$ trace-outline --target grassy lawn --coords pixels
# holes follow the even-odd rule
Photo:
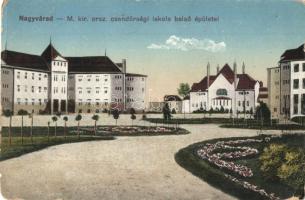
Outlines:
[[[268,123],[264,123],[262,127],[261,122],[253,119],[246,119],[248,120],[240,119],[234,119],[234,123],[232,118],[185,118],[187,119],[179,118],[174,118],[170,120],[166,121],[164,119],[160,118],[147,118],[146,121],[157,124],[212,124],[210,123],[217,124],[221,124],[220,127],[225,128],[234,128],[255,129],[259,129],[263,127],[262,129],[273,130],[305,130],[305,126],[303,126],[296,124],[276,124],[274,120],[272,124]]]
[[[33,144],[30,137],[24,137],[23,140],[23,145],[21,137],[12,137],[11,144],[10,146],[9,143],[9,138],[4,136],[4,138],[2,135],[1,147],[1,151],[0,160],[5,160],[11,158],[20,156],[24,154],[32,152],[43,149],[50,146],[62,144],[67,143],[71,143],[87,141],[108,140],[116,139],[114,137],[106,136],[95,136],[97,137],[89,136],[85,136],[81,135],[79,139],[76,135],[72,136],[67,136],[66,138],[63,136],[59,136],[55,137],[53,136],[48,139],[48,137],[44,136],[37,136],[33,137]]]
[[[77,127],[67,127],[66,129],[63,127],[56,127],[56,135],[55,132],[55,127],[33,127],[32,132],[32,138],[31,135],[31,127],[23,127],[22,131],[23,135],[23,143],[22,145],[21,128],[19,127],[12,127],[11,132],[12,140],[9,146],[9,127],[2,127],[2,132],[1,151],[0,160],[3,160],[15,157],[51,146],[60,144],[86,141],[107,140],[115,139],[114,136],[146,136],[169,135],[173,135],[188,134],[189,132],[184,129],[171,127],[167,127],[168,132],[162,131],[162,127],[156,131],[153,129],[157,129],[154,127],[150,127],[148,130],[147,127],[141,126],[98,126],[97,130],[107,130],[102,132],[98,132],[95,136],[94,131],[94,127],[91,126],[85,127],[84,126],[80,127],[80,139],[78,136]],[[119,130],[125,128],[127,129],[124,132]]]
[[[253,172],[254,176],[246,178],[237,175],[233,172],[226,170],[222,170],[216,166],[198,156],[196,152],[199,148],[208,143],[215,143],[219,141],[224,141],[240,139],[248,139],[246,138],[232,138],[216,139],[193,144],[179,151],[175,156],[176,162],[181,166],[196,176],[202,179],[211,185],[227,193],[240,199],[251,199],[249,200],[265,199],[261,195],[256,192],[246,189],[240,185],[233,182],[224,176],[226,172],[228,174],[255,185],[263,189],[269,193],[273,193],[282,199],[293,196],[295,189],[290,187],[285,183],[280,181],[265,181],[262,174],[260,167],[259,157],[263,149],[271,143],[284,144],[290,147],[295,147],[302,148],[305,152],[305,135],[284,135],[281,137],[272,139],[272,141],[268,143],[264,142],[260,143],[255,143],[243,144],[243,146],[247,146],[255,148],[260,151],[258,155],[234,160],[233,162],[250,167]],[[267,136],[250,137],[256,139],[261,139]]]

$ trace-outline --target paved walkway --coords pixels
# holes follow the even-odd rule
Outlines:
[[[130,199],[130,200],[145,199],[190,199],[188,200],[205,199],[235,199],[214,188],[182,168],[175,162],[174,155],[178,150],[192,143],[214,138],[240,136],[249,136],[256,135],[258,131],[252,130],[221,129],[216,125],[184,125],[183,127],[191,131],[190,135],[174,136],[132,137],[120,137],[116,140],[78,143],[55,146],[33,153],[22,156],[18,158],[8,160],[0,163],[0,171],[2,174],[1,182],[2,192],[5,197],[32,200],[56,200],[54,199],[73,200]]]

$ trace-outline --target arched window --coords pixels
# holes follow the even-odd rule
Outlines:
[[[216,95],[219,96],[227,96],[227,90],[225,89],[219,89],[216,91]]]

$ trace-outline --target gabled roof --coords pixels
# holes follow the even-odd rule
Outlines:
[[[237,74],[238,83],[237,86],[236,90],[243,90],[254,89],[255,83],[256,85],[257,81],[247,74]],[[225,64],[219,72],[215,76],[211,75],[210,76],[209,86],[218,78],[221,73],[230,83],[231,85],[234,81],[234,72],[228,64]],[[191,88],[191,92],[194,92],[205,91],[208,89],[207,80],[207,76],[206,76],[198,83],[194,83]]]
[[[281,59],[280,62],[292,60],[305,60],[305,51],[304,46],[305,44],[304,44],[299,47],[295,49],[291,49],[287,50],[281,55]]]
[[[177,95],[165,95],[164,97],[164,101],[182,101],[182,99]]]
[[[208,89],[207,84],[207,76],[205,77],[198,83],[194,83],[191,88],[191,92],[207,91],[206,90]],[[209,83],[210,86],[214,81],[216,78],[216,76],[210,76]]]
[[[237,75],[238,81],[238,82],[236,90],[245,90],[254,89],[254,87],[257,82],[257,81],[252,78],[252,77],[247,74],[239,74]]]
[[[228,64],[226,63],[223,67],[219,72],[220,73],[218,73],[216,78],[221,74],[232,84],[234,81],[234,72]]]
[[[50,43],[46,48],[41,55],[42,58],[49,63],[55,58],[58,56],[61,56],[62,57],[60,53],[55,49],[51,43]]]
[[[95,72],[121,72],[121,71],[117,65],[111,61],[111,59],[106,56],[89,56],[87,57],[66,57],[64,58],[68,60],[69,66],[69,72],[75,73],[78,72],[86,73]]]
[[[5,50],[1,52],[1,59],[8,65],[14,66],[31,69],[42,70],[49,70],[48,66],[45,60],[41,57],[37,55],[28,54],[24,53],[6,50]]]

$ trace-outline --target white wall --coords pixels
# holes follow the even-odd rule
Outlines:
[[[290,89],[291,93],[290,98],[290,115],[292,119],[292,117],[301,116],[305,116],[304,112],[302,115],[301,111],[302,95],[305,94],[305,89],[303,86],[303,79],[305,79],[305,71],[303,71],[303,65],[305,62],[305,61],[292,61],[290,67],[291,80]],[[298,112],[295,112],[295,108],[294,97],[296,94],[298,97],[298,103],[296,106],[297,110],[296,111]],[[294,80],[298,80],[299,82],[299,86],[296,90],[294,87]],[[298,72],[294,72],[294,67],[295,65],[299,65],[299,70]]]
[[[146,102],[146,77],[138,76],[131,76],[129,75],[125,77],[126,81],[126,109],[133,108],[136,110],[144,110],[145,108]]]

